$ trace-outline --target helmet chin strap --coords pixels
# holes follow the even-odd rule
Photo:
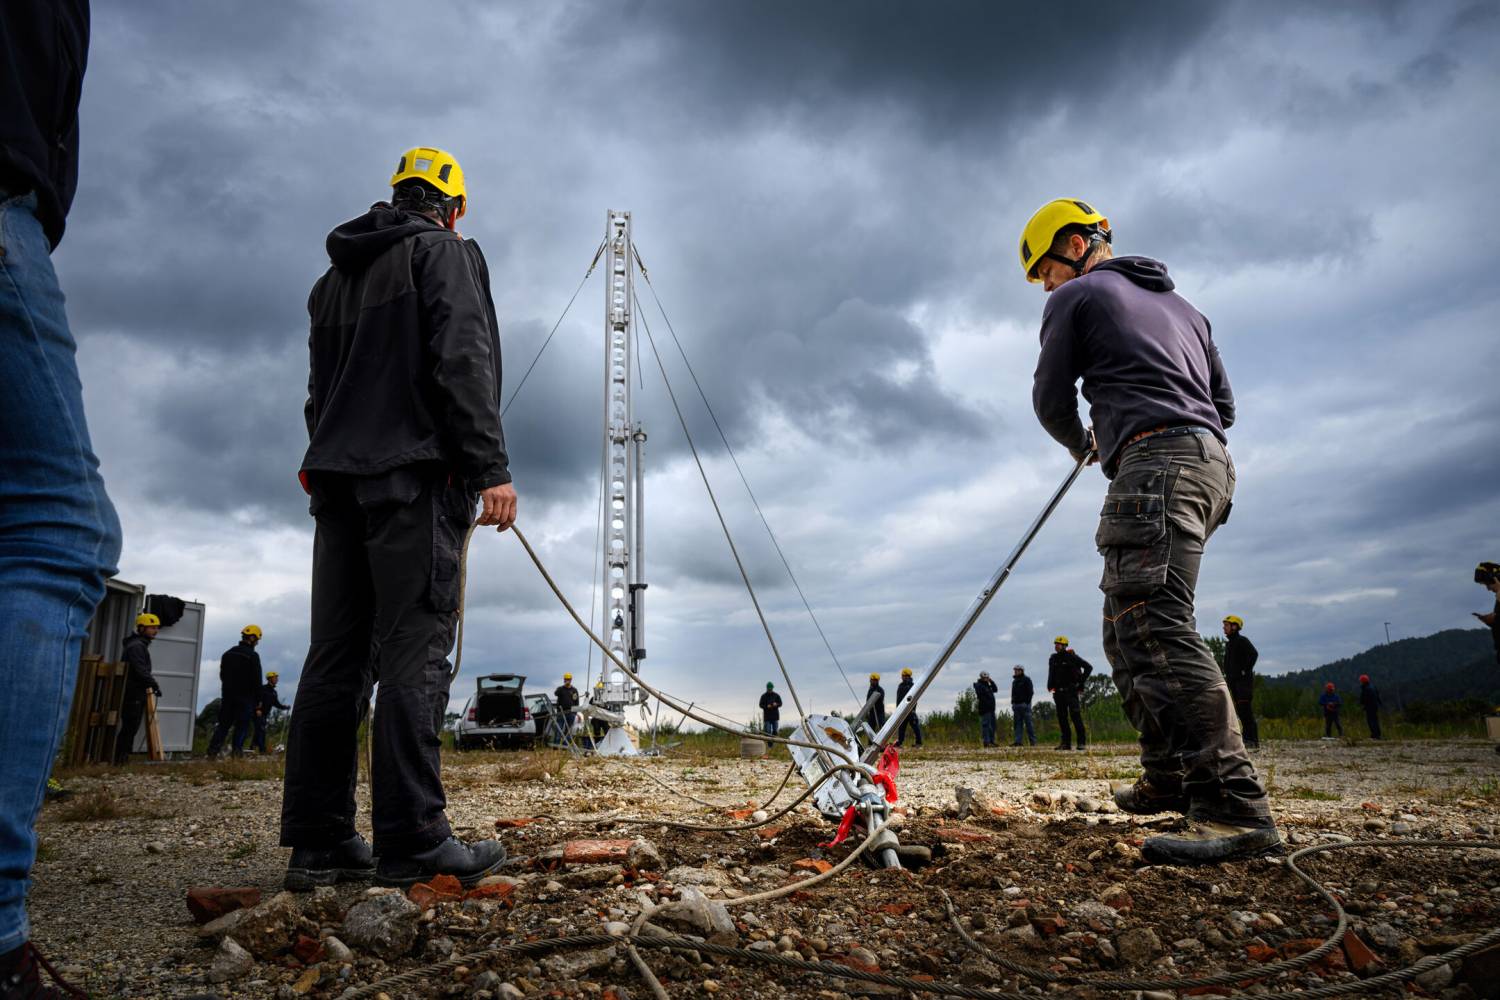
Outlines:
[[[1102,245],[1108,245],[1112,243],[1112,234],[1107,230],[1093,232],[1090,236],[1084,253],[1077,259],[1070,258],[1050,250],[1042,254],[1043,258],[1051,259],[1067,266],[1078,276],[1084,273],[1087,263],[1097,249]]]

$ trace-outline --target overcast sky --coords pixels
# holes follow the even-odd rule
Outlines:
[[[636,243],[740,461],[850,678],[923,666],[1070,466],[1036,422],[1029,399],[1044,292],[1022,280],[1016,250],[1021,225],[1048,198],[1085,197],[1113,221],[1116,250],[1165,260],[1184,294],[1209,317],[1239,402],[1230,446],[1240,474],[1233,517],[1209,545],[1199,589],[1200,630],[1238,613],[1269,672],[1306,668],[1393,638],[1471,625],[1484,596],[1470,580],[1475,561],[1500,558],[1500,349],[1491,211],[1500,141],[1500,6],[1495,3],[1103,4],[808,2],[261,3],[97,3],[83,102],[82,183],[57,260],[76,334],[92,436],[127,533],[120,576],[209,606],[201,703],[218,695],[217,658],[247,621],[264,627],[263,661],[294,685],[306,650],[312,524],[295,477],[305,445],[306,293],[325,267],[324,234],[382,197],[397,155],[414,144],[444,146],[462,161],[472,199],[461,229],[486,249],[502,328],[508,396],[586,269],[612,207],[634,212]],[[648,675],[675,694],[747,721],[773,665],[648,352],[639,412],[647,426]],[[594,275],[505,421],[523,525],[575,602],[589,606],[601,433],[602,284]],[[1095,525],[1105,481],[1096,468],[1083,477],[936,686],[928,707],[945,706],[980,670],[1041,672],[1058,631],[1102,668]],[[565,669],[584,679],[586,645],[509,535],[474,541],[462,697],[476,672],[517,671],[549,691]],[[674,354],[665,359],[804,703],[823,711],[855,704],[807,618]],[[660,340],[666,330],[642,285],[642,311]]]

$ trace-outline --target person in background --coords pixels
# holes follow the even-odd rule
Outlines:
[[[1343,737],[1343,732],[1340,717],[1341,699],[1337,693],[1334,682],[1326,682],[1324,692],[1319,699],[1319,704],[1322,708],[1325,725],[1325,738],[1332,738],[1333,729],[1337,729],[1339,737]]]
[[[233,728],[232,756],[240,757],[253,723],[258,734],[264,726],[258,719],[262,690],[261,663],[256,647],[262,636],[262,630],[252,623],[242,630],[240,642],[222,655],[220,664],[221,696],[218,719],[207,746],[207,757],[219,757],[227,733]]]
[[[1224,671],[1241,727],[1244,745],[1249,749],[1259,749],[1258,728],[1253,709],[1254,681],[1253,669],[1258,659],[1258,652],[1252,643],[1242,633],[1244,622],[1238,615],[1228,615],[1223,620],[1222,627],[1225,638]]]
[[[1013,667],[1013,678],[1011,694],[1011,705],[1014,727],[1013,747],[1022,746],[1023,727],[1031,746],[1035,746],[1037,742],[1032,715],[1032,702],[1034,695],[1034,687],[1023,666],[1018,664]]]
[[[976,698],[976,709],[980,719],[982,747],[996,747],[995,738],[997,684],[992,680],[988,672],[981,672],[979,679],[972,685]]]
[[[1490,628],[1496,655],[1497,664],[1500,664],[1500,563],[1486,561],[1478,564],[1474,574],[1474,581],[1496,595],[1494,608],[1489,613],[1473,613],[1474,617]]]
[[[1365,674],[1359,677],[1360,686],[1359,701],[1364,711],[1369,732],[1372,739],[1382,739],[1379,711],[1382,703],[1378,691],[1373,687],[1369,675]]]
[[[1093,667],[1069,647],[1069,638],[1059,634],[1054,641],[1054,652],[1049,659],[1047,684],[1049,692],[1053,693],[1061,735],[1059,750],[1071,750],[1073,744],[1070,728],[1070,721],[1077,734],[1076,747],[1080,750],[1086,749],[1087,737],[1081,710],[1081,694],[1084,683],[1092,673]]]
[[[608,721],[595,717],[590,719],[590,728],[593,739],[596,744],[604,739],[608,732],[609,726]],[[595,684],[590,704],[604,708],[606,686],[602,677]]]
[[[557,710],[555,716],[558,722],[557,735],[562,742],[570,742],[576,709],[580,701],[578,690],[573,686],[571,673],[564,673],[562,683],[554,692],[554,701]]]
[[[290,707],[280,701],[276,685],[279,677],[277,672],[272,671],[265,674],[265,681],[258,694],[254,718],[254,727],[252,746],[259,753],[267,753],[267,731],[270,714],[273,709],[287,711]]]
[[[782,698],[774,691],[774,682],[767,682],[765,692],[760,696],[759,707],[763,716],[763,732],[767,735],[775,736],[778,732],[779,726],[779,716],[782,705]]]
[[[887,717],[885,707],[885,693],[883,688],[880,684],[880,675],[872,672],[869,676],[869,686],[867,690],[866,703],[870,704],[872,697],[874,701],[868,715],[868,721],[873,732],[878,733],[885,723]]]
[[[145,710],[148,691],[160,698],[163,691],[153,675],[149,646],[159,632],[160,620],[156,614],[142,613],[137,616],[135,632],[124,640],[122,647],[122,660],[127,667],[125,693],[121,711],[121,720],[115,748],[114,763],[121,766],[128,762]]]
[[[84,637],[121,553],[121,528],[98,467],[86,419],[75,344],[51,254],[60,244],[78,180],[80,129],[78,109],[88,57],[90,20],[88,0],[8,0],[0,5],[0,248],[0,342],[5,346],[0,375],[0,613],[0,758],[5,762],[0,787],[0,997],[63,997],[63,991],[40,980],[44,961],[31,941],[25,902],[38,841],[34,827],[69,715]]]
[[[915,737],[915,747],[920,749],[923,745],[923,740],[920,722],[915,704],[899,728],[898,737],[895,745],[899,747],[903,746],[908,729],[911,729]],[[903,668],[901,672],[901,679],[896,693],[898,708],[914,685],[912,668]]]

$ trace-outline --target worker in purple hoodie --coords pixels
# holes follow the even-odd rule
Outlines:
[[[1140,734],[1144,774],[1136,783],[1112,789],[1120,809],[1141,815],[1178,810],[1190,820],[1187,831],[1148,838],[1143,853],[1156,864],[1212,863],[1278,851],[1282,842],[1271,816],[1266,789],[1245,750],[1228,686],[1197,629],[1194,614],[1195,589],[1206,541],[1228,517],[1236,479],[1225,432],[1236,415],[1229,381],[1205,317],[1178,293],[1163,263],[1143,256],[1113,257],[1110,221],[1083,200],[1058,198],[1038,210],[1021,233],[1020,256],[1026,278],[1047,290],[1032,402],[1042,426],[1077,459],[1098,460],[1110,482],[1095,540],[1104,561],[1103,643],[1126,713]],[[1090,405],[1092,431],[1080,420],[1077,383]]]

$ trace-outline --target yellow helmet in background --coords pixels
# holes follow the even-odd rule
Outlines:
[[[272,672],[267,672],[266,677],[267,681],[271,682],[275,682],[279,677],[279,673],[274,671],[270,671]]]
[[[258,639],[263,638],[263,633],[260,627],[254,624],[248,624],[242,631],[241,635],[253,636]]]
[[[869,676],[869,680],[873,682],[880,680],[880,673],[871,673]]]
[[[904,677],[909,677],[913,675],[913,672],[911,668],[903,668],[901,671],[901,675]]]
[[[1053,640],[1055,645],[1060,644],[1066,646],[1070,645],[1070,639],[1065,635],[1058,635]]]
[[[563,681],[571,681],[573,676],[571,673],[563,673]]]
[[[1224,623],[1234,625],[1238,628],[1243,628],[1244,622],[1241,617],[1234,615],[1228,615],[1223,620]]]
[[[1111,242],[1112,236],[1108,219],[1083,200],[1065,198],[1052,200],[1039,209],[1026,224],[1020,239],[1020,259],[1028,281],[1034,283],[1041,281],[1036,271],[1041,259],[1050,256],[1076,267],[1076,263],[1051,253],[1051,247],[1058,234],[1066,227],[1076,225],[1090,228],[1105,243]]]
[[[447,196],[459,198],[458,216],[462,217],[466,212],[467,198],[462,169],[453,155],[443,150],[430,147],[415,147],[403,153],[390,180],[390,185],[394,187],[403,181],[417,179],[425,182]]]
[[[152,613],[142,613],[137,615],[135,622],[136,627],[160,627],[161,623],[159,617]]]

